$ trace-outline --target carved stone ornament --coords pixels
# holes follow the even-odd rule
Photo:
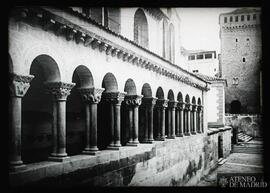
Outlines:
[[[146,97],[142,98],[143,105],[145,106],[152,107],[156,104],[157,98],[153,97]]]
[[[184,108],[186,111],[190,111],[191,110],[190,106],[191,108],[191,104],[189,103],[185,103]]]
[[[52,94],[52,95],[55,100],[66,100],[67,96],[69,95],[71,90],[75,85],[75,83],[71,83],[57,82],[46,82],[45,85],[48,93]]]
[[[197,110],[197,105],[196,104],[192,104],[192,111],[196,112]]]
[[[164,99],[157,99],[157,102],[156,103],[158,108],[167,108],[168,106],[168,100]]]
[[[199,112],[203,110],[203,106],[202,105],[198,105],[197,108],[198,113]]]
[[[178,102],[174,101],[169,101],[168,103],[168,107],[171,108],[175,108],[176,107]]]
[[[141,95],[127,95],[126,97],[125,95],[125,100],[124,100],[126,105],[131,106],[137,106],[141,105],[142,99],[143,96]]]
[[[100,88],[96,88],[92,87],[94,88],[78,88],[78,90],[81,96],[82,100],[86,103],[92,104],[93,103],[99,103],[101,99],[101,96],[102,92],[106,89]]]
[[[179,110],[183,110],[184,108],[185,103],[183,102],[178,102],[177,107]]]
[[[115,92],[105,92],[102,94],[102,98],[103,96],[105,100],[112,103],[117,105],[121,105],[122,101],[123,101],[126,94],[127,93]]]
[[[30,84],[31,80],[35,77],[32,75],[27,75],[29,76],[14,74],[16,73],[10,73],[10,76],[11,82],[9,86],[11,96],[19,97],[23,97],[26,93],[29,87],[30,87]]]

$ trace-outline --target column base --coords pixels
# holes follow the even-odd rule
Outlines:
[[[192,134],[188,133],[184,133],[185,136],[190,136]]]
[[[177,134],[176,137],[183,137],[185,135],[181,134]]]
[[[49,162],[50,161],[61,162],[68,161],[70,157],[67,156],[63,157],[52,156],[48,157]]]
[[[131,146],[135,147],[139,146],[139,143],[137,142],[129,142],[125,145],[127,146]]]
[[[11,172],[15,172],[19,171],[24,170],[27,168],[26,165],[22,164],[18,165],[10,165],[9,168],[10,173]]]
[[[114,146],[116,145],[112,146],[110,145],[105,149],[110,150],[119,150],[123,147],[121,146]]]
[[[197,133],[203,133],[201,131],[197,131]]]
[[[140,143],[145,143],[150,144],[154,143],[154,140],[145,140],[142,142]]]
[[[172,136],[168,136],[167,139],[175,139],[177,137],[174,135]]]
[[[163,137],[160,137],[155,139],[157,141],[165,141],[165,137],[161,138]]]
[[[95,155],[100,154],[100,151],[96,150],[86,150],[82,151],[82,154],[89,155]]]
[[[191,132],[192,135],[196,135],[196,132]]]

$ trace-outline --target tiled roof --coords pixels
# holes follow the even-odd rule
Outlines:
[[[227,82],[226,79],[219,78],[217,77],[209,76],[204,74],[198,73],[194,73],[195,75],[208,82],[210,82],[223,81]]]
[[[241,8],[237,9],[231,12],[225,13],[223,14],[235,14],[248,13],[259,12],[261,11],[257,8]]]

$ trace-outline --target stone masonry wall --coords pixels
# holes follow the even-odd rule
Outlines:
[[[210,135],[200,134],[163,141],[157,141],[153,144],[141,144],[137,147],[131,147],[125,146],[119,151],[115,151],[105,150],[96,156],[78,155],[70,157],[70,160],[62,163],[49,162],[49,161],[32,164],[29,164],[27,170],[14,173],[10,173],[10,181],[12,186],[18,186],[22,185],[31,186],[57,187],[92,186],[195,186],[203,176],[216,167],[218,159],[218,132]],[[229,134],[231,130],[221,131],[223,135],[224,152],[229,152],[228,148],[230,145]]]

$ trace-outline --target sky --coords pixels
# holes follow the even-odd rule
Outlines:
[[[220,53],[219,25],[219,14],[223,13],[230,12],[237,8],[178,8],[178,12],[181,19],[181,28],[180,30],[182,46],[186,49],[191,50],[214,50]]]

